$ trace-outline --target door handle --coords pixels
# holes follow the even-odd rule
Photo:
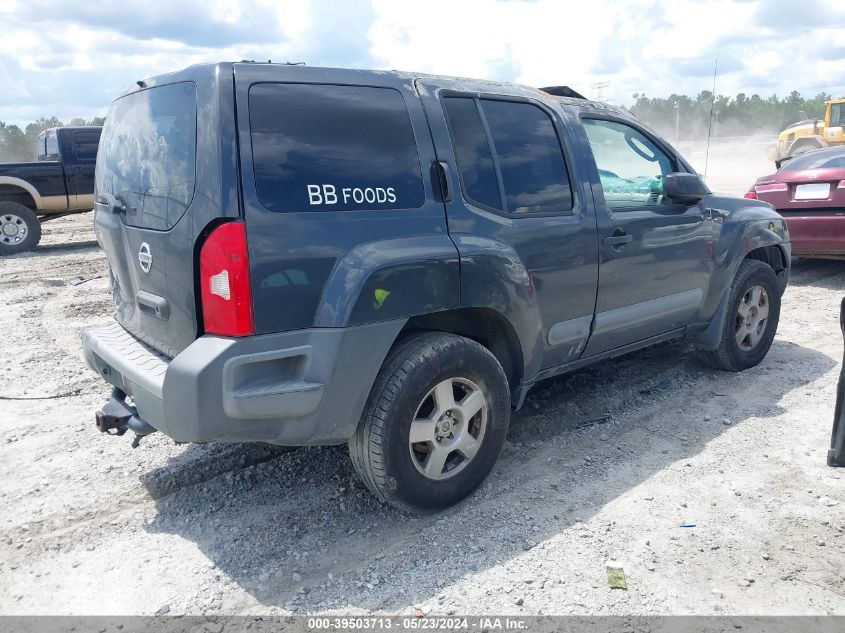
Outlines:
[[[136,293],[136,299],[141,310],[152,314],[158,318],[165,320],[169,319],[170,310],[169,305],[166,299],[160,296],[141,290]]]
[[[453,198],[451,190],[451,176],[449,166],[445,161],[436,161],[431,163],[431,174],[437,200],[439,202],[450,203]]]
[[[624,233],[620,234],[615,231],[613,236],[603,238],[602,243],[609,246],[620,246],[633,241],[633,236],[625,234]]]

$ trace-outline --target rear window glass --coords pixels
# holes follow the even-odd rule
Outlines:
[[[415,139],[404,100],[398,91],[388,88],[303,84],[284,84],[267,83],[251,86],[249,96],[249,107],[254,175],[258,198],[266,209],[281,212],[417,208],[424,203],[424,191]]]
[[[88,162],[94,162],[96,158],[100,136],[100,130],[81,130],[72,132],[72,137],[75,150],[76,158],[81,161]]]
[[[831,150],[812,151],[802,155],[800,154],[786,163],[779,171],[784,172],[788,172],[814,169],[837,168],[845,168],[845,151],[839,148]]]
[[[96,193],[98,201],[108,203],[107,192],[126,205],[126,221],[128,225],[164,230],[171,228],[184,214],[193,197],[196,177],[196,86],[191,81],[158,87],[133,93],[115,101],[108,115],[102,134],[96,170]]]

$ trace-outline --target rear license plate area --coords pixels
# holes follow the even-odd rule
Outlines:
[[[795,189],[794,198],[796,200],[818,200],[830,198],[830,183],[813,183],[811,184],[805,184],[797,185]]]

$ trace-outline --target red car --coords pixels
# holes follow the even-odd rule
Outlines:
[[[845,146],[821,149],[798,155],[783,166],[774,174],[760,178],[744,197],[769,202],[786,219],[792,245],[792,254],[799,257],[833,259],[845,259]]]

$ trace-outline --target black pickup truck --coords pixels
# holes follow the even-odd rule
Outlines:
[[[102,127],[62,127],[45,130],[38,138],[37,162],[0,163],[0,256],[29,250],[37,245],[41,236],[41,222],[71,213],[90,211],[93,207],[94,175],[97,151]]]

